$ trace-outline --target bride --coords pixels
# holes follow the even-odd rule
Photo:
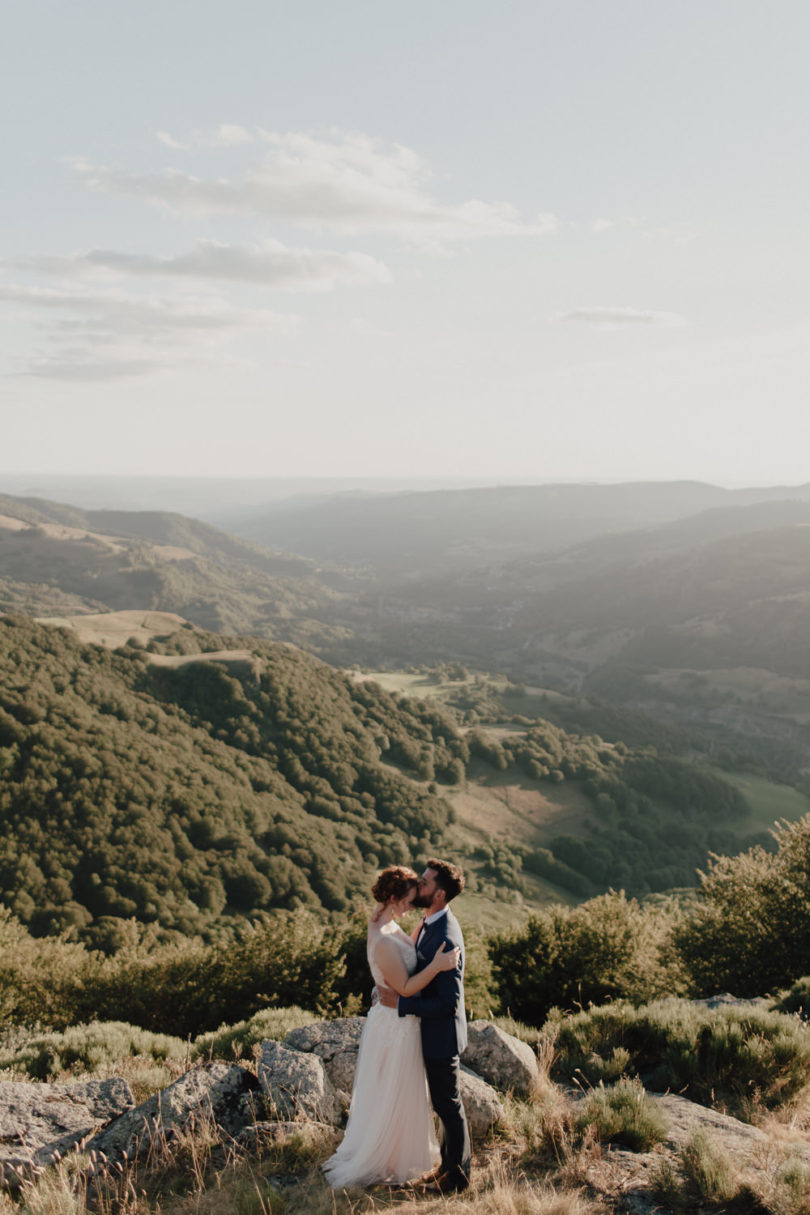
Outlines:
[[[332,1188],[385,1182],[399,1184],[426,1173],[438,1164],[439,1154],[434,1134],[422,1053],[419,1019],[415,1016],[399,1017],[397,1011],[377,1003],[370,1008],[360,1043],[348,1122],[343,1140],[334,1155],[322,1167]],[[416,949],[413,941],[394,921],[411,909],[417,889],[417,874],[405,866],[391,866],[381,872],[371,892],[378,903],[368,925],[367,956],[374,981],[408,997],[418,994],[439,972],[455,969],[460,958],[457,948],[445,952],[443,943],[429,964],[415,975]]]

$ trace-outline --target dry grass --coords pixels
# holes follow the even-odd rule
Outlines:
[[[506,1119],[475,1153],[471,1188],[463,1194],[449,1197],[430,1196],[408,1187],[331,1190],[319,1167],[339,1143],[340,1132],[328,1126],[304,1122],[272,1135],[259,1136],[250,1150],[223,1138],[214,1126],[203,1122],[170,1140],[156,1136],[145,1158],[103,1167],[81,1155],[68,1157],[24,1183],[15,1198],[0,1193],[0,1215],[378,1215],[602,1215],[625,1209],[621,1199],[628,1186],[628,1157],[601,1144],[597,1125],[581,1120],[585,1102],[575,1102],[548,1077],[553,1063],[553,1044],[548,1038],[541,1043],[541,1073],[532,1095],[524,1100],[505,1097]],[[660,1151],[645,1158],[648,1180],[651,1160],[661,1160],[652,1170],[661,1209],[673,1212],[730,1211],[742,1215],[810,1215],[810,1167],[804,1159],[808,1146],[800,1128],[772,1117],[761,1124],[768,1135],[760,1150],[743,1161],[729,1162],[714,1141],[697,1135],[677,1156]]]
[[[285,1215],[365,1215],[372,1212],[409,1212],[427,1215],[448,1212],[470,1215],[597,1215],[606,1208],[588,1198],[574,1171],[564,1178],[558,1166],[568,1147],[557,1156],[569,1123],[562,1104],[556,1104],[550,1089],[525,1103],[512,1103],[512,1118],[517,1137],[512,1141],[494,1140],[475,1156],[472,1185],[466,1193],[450,1197],[430,1196],[410,1188],[379,1187],[331,1191],[319,1165],[333,1152],[340,1134],[329,1127],[304,1123],[272,1142],[261,1143],[249,1154],[234,1143],[224,1146],[213,1127],[202,1124],[170,1141],[154,1140],[147,1159],[96,1169],[86,1156],[76,1155],[24,1182],[15,1200],[0,1194],[0,1215]],[[537,1151],[540,1144],[547,1144],[547,1152]]]

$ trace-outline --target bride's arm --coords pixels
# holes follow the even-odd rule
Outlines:
[[[381,970],[387,987],[392,988],[399,996],[413,996],[417,994],[435,978],[438,973],[455,969],[458,963],[459,951],[455,947],[445,952],[445,942],[439,947],[430,963],[419,973],[409,976],[400,954],[393,942],[383,940],[378,943],[375,952],[375,959]]]

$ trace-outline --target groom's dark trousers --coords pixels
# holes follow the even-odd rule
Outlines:
[[[400,997],[398,1003],[399,1016],[416,1015],[420,1017],[423,1054],[432,1105],[442,1124],[441,1149],[441,1171],[462,1189],[469,1179],[471,1153],[469,1131],[459,1091],[459,1056],[465,1048],[467,1040],[463,985],[464,945],[460,926],[450,910],[422,930],[417,942],[417,973],[427,965],[443,941],[447,950],[457,946],[461,951],[461,959],[455,971],[440,972],[416,997]]]

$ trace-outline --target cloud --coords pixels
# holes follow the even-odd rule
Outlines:
[[[253,143],[255,137],[243,127],[235,124],[219,124],[207,138],[202,141],[212,146],[229,147]]]
[[[70,291],[13,285],[0,286],[0,300],[38,315],[48,348],[23,360],[22,370],[16,374],[71,380],[97,380],[123,377],[207,362],[221,364],[224,355],[214,347],[218,341],[246,330],[288,338],[298,330],[301,318],[260,309],[236,307],[215,296],[195,299],[154,296],[136,298],[117,291]]]
[[[153,333],[158,336],[167,329],[188,329],[205,330],[241,327],[263,328],[287,335],[297,329],[300,318],[263,309],[237,307],[217,297],[204,297],[194,300],[152,296],[139,298],[112,291],[91,293],[9,285],[0,287],[0,299],[35,309],[89,314],[105,326],[129,333]]]
[[[617,218],[598,217],[591,225],[591,231],[596,234],[600,234],[607,231],[617,228],[635,228],[639,226],[640,221],[636,216],[630,215],[625,215]]]
[[[188,150],[188,146],[173,138],[169,133],[162,131],[156,132],[156,137],[160,142],[169,147],[176,150]]]
[[[282,134],[262,131],[258,134],[266,154],[240,182],[197,177],[171,168],[158,175],[130,173],[82,161],[74,162],[74,169],[90,188],[142,198],[177,212],[201,215],[231,214],[257,216],[317,230],[342,233],[384,232],[415,242],[470,240],[484,237],[537,236],[554,232],[559,225],[554,215],[542,214],[529,222],[511,204],[473,199],[452,205],[442,203],[427,191],[428,167],[412,149],[397,145],[387,150],[377,141],[363,135],[337,134],[328,140],[301,133]]]
[[[240,282],[281,289],[328,291],[339,285],[375,285],[391,283],[393,275],[384,263],[366,254],[355,252],[344,253],[291,248],[276,240],[267,240],[252,246],[238,246],[200,239],[189,252],[170,257],[97,250],[66,256],[41,256],[14,260],[12,264],[18,268],[71,277],[90,275],[181,277]]]
[[[122,358],[118,359],[94,360],[87,351],[79,348],[61,357],[46,357],[32,359],[20,375],[40,378],[55,379],[63,381],[97,382],[141,376],[165,369],[165,365],[155,360]]]
[[[674,313],[660,311],[642,310],[626,307],[611,307],[594,306],[577,308],[566,313],[558,314],[556,320],[586,324],[594,327],[611,328],[634,327],[659,327],[668,328],[681,327],[686,324],[685,318]]]

